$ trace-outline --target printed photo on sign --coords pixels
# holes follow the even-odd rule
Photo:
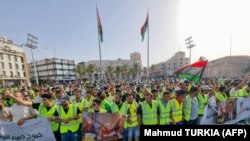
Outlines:
[[[225,121],[227,121],[236,119],[236,105],[235,100],[229,100],[231,101],[227,101],[226,106]]]
[[[236,119],[236,104],[235,100],[228,100],[227,102],[223,103],[219,102],[221,103],[217,103],[218,109],[218,116],[217,123],[224,123],[224,122]]]
[[[83,113],[83,121],[82,125],[83,137],[85,140],[86,141],[91,141],[96,139],[101,140],[117,140],[122,138],[123,128],[124,124],[124,120],[127,118],[123,115],[114,113],[92,113],[86,112],[88,113]]]

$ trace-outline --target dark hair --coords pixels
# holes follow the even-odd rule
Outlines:
[[[154,93],[158,91],[156,89],[152,89],[151,92],[152,93]]]
[[[122,96],[122,94],[120,93],[115,94],[121,98]]]
[[[222,92],[227,89],[226,88],[225,86],[220,86],[219,89],[220,92]]]
[[[199,89],[195,86],[192,86],[190,89],[190,93],[197,92],[198,90]]]
[[[163,93],[163,96],[168,95],[170,95],[170,93],[171,92],[167,91]]]
[[[97,99],[94,99],[93,102],[98,103],[96,104],[101,105],[101,100]]]
[[[52,95],[48,94],[50,93],[46,93],[42,95],[41,94],[41,98],[52,99],[53,99]]]
[[[184,94],[188,93],[184,90],[179,90],[177,91],[176,92],[176,96],[186,95]]]

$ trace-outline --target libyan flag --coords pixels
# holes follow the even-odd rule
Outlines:
[[[148,27],[148,14],[146,20],[144,24],[141,28],[141,30],[142,42],[144,40],[145,32],[147,31]]]
[[[102,26],[99,14],[98,10],[96,7],[97,13],[97,22],[98,26],[97,24],[98,28],[98,36],[100,41],[103,42],[103,33]]]
[[[207,64],[207,61],[201,61],[194,63],[190,65],[184,67],[176,71],[175,73],[178,77],[179,78],[185,78],[192,81],[196,82],[200,82],[201,79],[204,71]]]

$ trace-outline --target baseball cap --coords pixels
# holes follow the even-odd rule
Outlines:
[[[202,87],[201,85],[201,90],[211,90],[211,88],[207,85],[203,85]]]
[[[62,96],[59,100],[59,104],[60,103],[63,101],[69,100],[69,97],[66,95]]]

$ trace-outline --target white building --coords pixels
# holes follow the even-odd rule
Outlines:
[[[190,64],[190,58],[186,58],[185,56],[185,52],[180,51],[176,53],[175,54],[175,55],[168,60],[167,61],[152,65],[150,68],[149,73],[150,77],[159,76],[163,77],[165,76],[172,75],[175,71],[184,66]]]
[[[140,53],[136,52],[130,54],[130,60],[123,59],[119,58],[116,60],[102,60],[102,64],[101,69],[102,69],[102,73],[104,76],[108,67],[112,67],[115,72],[118,66],[121,70],[122,68],[122,67],[126,66],[127,72],[125,73],[129,73],[129,70],[134,67],[134,66],[136,63],[141,71],[142,64],[141,60],[141,56]],[[86,68],[89,64],[93,64],[96,68],[95,72],[94,72],[96,76],[100,75],[100,70],[99,72],[100,64],[100,60],[90,60],[92,61],[88,61],[84,63],[84,64]],[[129,75],[128,77],[130,77]]]
[[[250,72],[250,56],[228,56],[220,58],[212,61],[209,61],[205,69],[203,76],[206,77],[227,77],[231,78],[244,76],[247,72]]]
[[[39,81],[48,81],[63,82],[76,80],[76,76],[74,71],[73,70],[75,67],[74,61],[72,60],[61,59],[55,58],[51,58],[53,59],[45,59],[37,61],[35,61],[37,69],[37,73]],[[35,75],[33,66],[34,66],[32,61],[29,65],[30,75],[32,80],[35,80]]]
[[[5,84],[9,82],[15,82],[15,84],[26,84],[30,82],[30,80],[27,63],[26,60],[26,56],[24,51],[23,48],[22,48],[17,45],[13,44],[14,43],[10,40],[4,37],[0,37],[0,80],[2,80],[3,84]]]

